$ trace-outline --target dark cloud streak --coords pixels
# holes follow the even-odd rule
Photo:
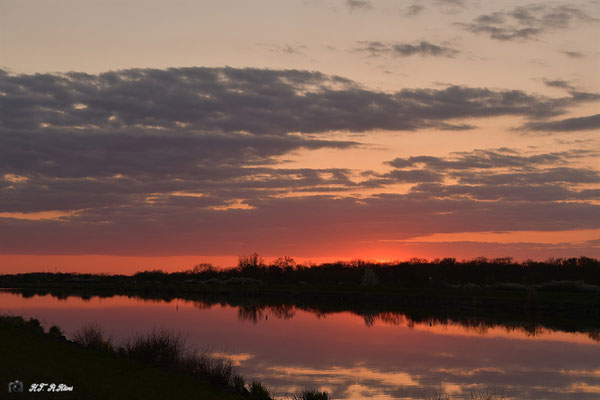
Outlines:
[[[530,4],[532,5],[519,6],[507,11],[501,11],[488,14],[482,14],[469,23],[458,23],[458,25],[473,33],[489,35],[490,38],[502,41],[519,40],[529,40],[536,39],[547,32],[568,29],[579,23],[595,22],[598,20],[591,16],[582,9],[572,5],[562,5]]]
[[[361,41],[355,51],[366,53],[372,56],[391,55],[398,57],[408,57],[416,55],[425,56],[432,56],[452,58],[461,53],[457,50],[446,46],[437,45],[426,41],[422,41],[413,43],[384,43],[376,41]]]
[[[567,132],[589,130],[600,130],[600,114],[597,114],[589,116],[570,118],[561,120],[542,122],[532,122],[526,123],[523,127],[523,129],[533,131],[558,132]]]
[[[359,9],[367,10],[373,8],[371,4],[370,0],[345,0],[345,3],[348,8],[352,11]]]

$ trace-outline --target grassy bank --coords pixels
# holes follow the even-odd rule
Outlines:
[[[78,343],[67,340],[58,327],[52,327],[46,333],[35,318],[27,321],[19,317],[2,316],[0,320],[0,375],[5,380],[2,385],[6,388],[9,382],[16,380],[23,382],[25,393],[9,394],[10,398],[57,399],[163,399],[171,398],[196,399],[264,400],[271,398],[262,385],[255,383],[244,386],[244,381],[227,362],[187,352],[180,337],[168,332],[155,332],[133,338],[122,347],[115,347],[99,328],[89,326],[78,331],[74,336]],[[28,393],[29,389],[33,383],[64,384],[74,390],[54,393]]]

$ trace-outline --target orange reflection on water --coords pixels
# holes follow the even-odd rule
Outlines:
[[[116,338],[122,338],[157,327],[163,327],[184,333],[190,343],[204,349],[210,345],[210,353],[231,358],[248,380],[257,379],[274,388],[282,395],[310,387],[329,391],[335,399],[355,399],[368,397],[382,399],[421,399],[434,388],[442,388],[453,394],[498,383],[506,392],[506,398],[529,400],[533,398],[564,399],[567,395],[593,395],[598,394],[600,345],[585,334],[536,330],[534,338],[518,328],[472,324],[441,323],[435,320],[414,321],[407,315],[397,313],[359,314],[348,312],[323,313],[284,305],[265,307],[236,307],[206,301],[162,300],[144,300],[119,296],[108,298],[93,297],[87,301],[74,297],[62,300],[46,296],[23,297],[0,291],[0,311],[39,317],[46,325],[57,324],[69,332],[88,322],[97,322]]]
[[[441,335],[481,336],[485,336],[490,338],[503,337],[524,340],[546,340],[562,342],[593,344],[599,343],[587,335],[579,333],[572,333],[552,330],[536,327],[535,333],[529,332],[517,327],[513,328],[499,326],[493,327],[487,327],[483,326],[477,327],[467,327],[462,325],[452,324],[432,324],[432,325],[417,323],[419,324],[412,324],[411,328],[418,330],[432,332]]]
[[[287,305],[265,307],[236,307],[238,319],[245,320],[255,323],[263,323],[270,317],[273,324],[273,319],[286,320],[300,317],[303,326],[310,330],[313,324],[318,325],[321,319],[327,318],[335,322],[336,326],[348,328],[348,332],[352,332],[358,328],[366,327],[373,333],[406,326],[412,330],[432,333],[438,335],[456,335],[468,337],[483,336],[490,338],[506,338],[535,341],[540,340],[587,344],[595,344],[599,342],[588,334],[551,330],[536,325],[528,329],[521,326],[494,326],[476,321],[461,324],[449,322],[445,323],[432,319],[424,322],[415,322],[401,313],[383,312],[377,314],[361,315],[351,312],[324,313],[314,310],[309,312]],[[182,308],[209,309],[218,310],[224,307],[196,300],[147,298],[120,296],[83,298],[76,296],[69,296],[65,298],[59,298],[48,295],[24,298],[7,292],[0,292],[0,309],[63,309],[67,312],[73,309],[122,309],[138,307],[142,304],[151,304],[152,308],[165,310]]]
[[[60,298],[48,295],[40,296],[35,296],[24,298],[19,295],[0,291],[0,309],[20,308],[25,309],[63,309],[66,311],[76,308],[120,308],[133,306],[142,303],[153,303],[158,307],[171,308],[171,304],[177,301],[173,300],[166,301],[162,299],[148,299],[132,298],[124,296],[102,297],[95,296],[88,298],[84,298],[72,295],[64,298]]]

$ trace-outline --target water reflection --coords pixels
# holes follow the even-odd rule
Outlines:
[[[105,298],[93,297],[86,299],[75,297],[59,299],[48,296],[23,297],[15,294],[0,293],[0,308],[5,311],[39,317],[47,324],[58,324],[71,332],[85,322],[95,321],[106,327],[117,338],[158,326],[171,328],[186,334],[192,343],[232,357],[245,376],[263,381],[281,395],[310,387],[328,391],[337,399],[375,398],[380,399],[418,399],[437,388],[458,393],[474,388],[495,387],[502,388],[509,399],[597,399],[600,395],[600,350],[597,331],[570,333],[526,321],[512,323],[472,318],[452,318],[419,313],[368,310],[338,311],[290,305],[232,304],[221,300],[152,300],[117,296]]]
[[[517,322],[499,322],[487,319],[453,319],[448,317],[431,315],[410,315],[400,312],[383,311],[379,312],[367,311],[363,312],[350,312],[363,320],[366,327],[372,327],[377,321],[388,325],[405,326],[411,328],[428,326],[436,330],[460,327],[466,332],[480,335],[484,335],[501,331],[519,333],[529,337],[546,336],[550,333],[559,333],[563,331],[546,327],[535,321]],[[250,322],[254,324],[268,320],[269,316],[286,320],[293,318],[296,314],[296,306],[283,304],[272,306],[244,305],[237,306],[239,320]],[[309,312],[321,319],[339,312],[328,312],[317,309],[307,308],[298,308],[304,311]],[[581,331],[594,341],[600,342],[600,329],[586,329]],[[217,304],[204,301],[190,301],[195,307],[206,310]],[[218,303],[222,305],[232,305],[225,303]]]
[[[263,307],[253,306],[238,306],[238,318],[243,321],[249,321],[255,324],[263,320],[268,320],[269,313],[273,316],[279,319],[289,320],[296,315],[295,307],[288,305],[280,305],[278,306]],[[202,308],[206,309],[211,307],[203,303]],[[198,302],[194,302],[195,306]]]

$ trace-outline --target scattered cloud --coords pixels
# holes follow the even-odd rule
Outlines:
[[[584,53],[577,51],[570,51],[566,50],[561,52],[566,55],[568,57],[574,59],[582,59],[586,57]]]
[[[386,163],[393,167],[400,168],[419,166],[419,165],[429,169],[440,170],[451,170],[456,171],[460,170],[481,169],[508,168],[529,168],[541,165],[546,165],[550,164],[554,165],[567,163],[569,161],[584,156],[592,155],[586,151],[572,151],[549,153],[545,153],[530,155],[523,155],[515,150],[508,148],[501,148],[492,150],[477,150],[470,152],[458,152],[449,157],[413,156],[406,158],[397,158]]]
[[[373,8],[371,4],[370,0],[346,0],[345,2],[347,7],[352,11],[358,9],[365,9],[363,10],[371,9]]]
[[[465,5],[465,0],[435,0],[435,4],[436,3],[443,5],[448,5],[461,7]]]
[[[543,34],[552,31],[568,29],[578,24],[590,22],[598,20],[582,9],[574,5],[561,5],[533,4],[531,5],[519,6],[507,11],[500,11],[488,14],[482,14],[469,23],[462,23],[458,24],[470,32],[489,35],[490,38],[502,41],[517,40],[529,40],[536,39]]]
[[[421,13],[425,10],[426,7],[423,4],[416,2],[410,6],[405,9],[404,14],[406,16],[415,16]]]
[[[307,46],[300,44],[282,44],[284,45],[280,45],[272,46],[270,47],[270,51],[278,53],[294,55],[301,54],[303,54],[304,50],[308,47]]]
[[[558,80],[560,79],[552,80],[544,79],[543,81],[545,85],[549,87],[565,89],[572,91],[574,91],[575,87],[568,82],[564,80]]]
[[[386,43],[375,41],[361,41],[356,51],[367,53],[372,56],[391,55],[399,57],[407,57],[415,55],[428,56],[436,56],[452,58],[453,57],[460,53],[458,50],[445,46],[436,45],[426,41],[422,41],[414,43]]]
[[[540,122],[530,122],[525,124],[522,128],[526,130],[535,131],[558,132],[564,132],[588,130],[600,130],[600,114],[590,115],[590,116],[570,118],[559,120]]]
[[[479,150],[463,153],[456,153],[448,157],[416,156],[395,159],[387,163],[395,169],[387,174],[373,174],[380,184],[394,181],[418,183],[411,188],[411,193],[426,198],[445,198],[466,199],[482,201],[518,201],[547,202],[573,200],[599,200],[600,194],[600,171],[588,168],[575,168],[567,166],[574,160],[589,157],[597,157],[600,153],[588,151],[571,151],[525,155],[512,149],[503,148],[490,150]],[[582,188],[578,185],[588,185]]]

